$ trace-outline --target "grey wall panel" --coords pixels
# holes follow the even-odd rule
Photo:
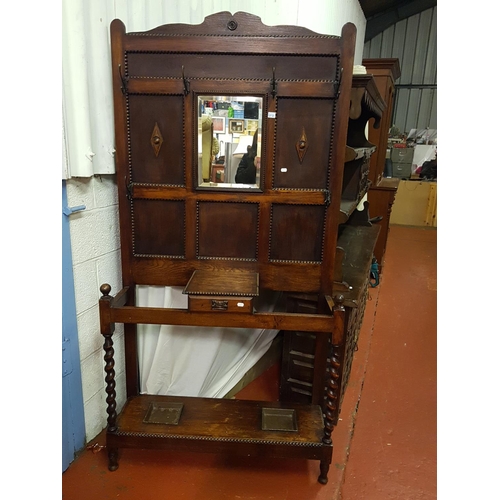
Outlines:
[[[437,129],[437,89],[435,89],[431,92],[433,92],[432,104],[430,120],[429,121],[429,128],[436,129]]]
[[[394,38],[392,50],[390,55],[381,54],[380,57],[385,57],[398,58],[400,62],[401,71],[403,71],[403,66],[404,60],[403,56],[405,45],[405,40],[407,19],[396,24],[395,27]]]
[[[398,83],[401,84],[412,84],[413,80],[414,65],[417,46],[419,22],[420,15],[416,15],[406,19],[406,27],[404,43],[404,47],[402,59],[405,63],[401,70],[401,76]]]
[[[413,70],[412,83],[415,84],[422,84],[424,81],[424,72],[427,65],[427,55],[431,34],[431,26],[434,9],[429,9],[421,13],[419,22],[418,43],[416,46],[416,52]]]
[[[410,94],[410,89],[401,88],[395,95],[395,99],[393,119],[393,124],[399,128],[401,132],[405,132],[406,119],[408,110],[408,106]]]
[[[374,55],[370,55],[370,57],[380,58],[383,33],[380,33],[371,40],[370,50],[370,54],[376,54]]]
[[[403,20],[391,26],[365,44],[363,54],[363,58],[398,58],[400,63],[401,75],[396,82],[396,90],[392,123],[402,131],[407,133],[413,128],[437,128],[437,7],[433,7]]]
[[[392,47],[394,42],[394,34],[395,30],[394,25],[393,25],[382,33],[381,53],[388,53],[392,51]]]
[[[432,20],[431,24],[429,37],[427,42],[426,51],[426,63],[424,75],[424,84],[437,84],[437,10],[435,7],[433,10]]]
[[[432,110],[435,98],[436,93],[435,89],[422,89],[420,107],[418,119],[416,128],[420,129],[428,127],[431,128],[436,128],[435,117],[432,121]]]
[[[407,110],[406,119],[403,129],[408,132],[411,128],[415,128],[418,122],[421,100],[422,89],[411,89],[410,92],[408,106]]]

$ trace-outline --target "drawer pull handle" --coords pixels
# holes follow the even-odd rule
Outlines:
[[[226,300],[212,300],[211,303],[211,309],[214,310],[227,310],[228,308],[228,301]]]

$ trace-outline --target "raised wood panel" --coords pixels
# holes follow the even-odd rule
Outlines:
[[[148,200],[134,200],[133,205],[133,251],[135,256],[154,256],[184,258],[185,210],[184,201]]]
[[[257,243],[259,207],[257,203],[200,202],[197,208],[197,258],[247,259],[257,260]]]
[[[129,95],[128,99],[129,117],[129,127],[131,166],[131,181],[137,183],[184,185],[184,165],[183,118],[183,96]]]
[[[330,139],[334,116],[334,104],[332,99],[304,99],[284,98],[278,100],[277,113],[276,144],[273,187],[277,188],[298,189],[311,189],[324,190],[328,189],[328,174],[330,163]],[[302,160],[298,151],[303,140],[305,149]]]
[[[132,78],[142,77],[151,78],[182,78],[182,66],[186,78],[196,80],[200,78],[220,79],[222,77],[243,80],[273,79],[273,67],[276,80],[312,80],[333,81],[336,75],[338,60],[338,56],[317,56],[269,55],[263,54],[255,55],[249,54],[245,55],[245,64],[242,64],[242,57],[238,54],[233,55],[205,54],[196,58],[190,58],[186,64],[186,55],[181,53],[158,53],[128,52],[127,57],[127,66],[128,76]]]
[[[323,250],[323,239],[325,211],[325,206],[306,206],[273,204],[272,210],[270,253],[270,260],[276,261],[321,262]]]

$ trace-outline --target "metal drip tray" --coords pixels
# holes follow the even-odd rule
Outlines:
[[[160,424],[177,425],[179,422],[183,407],[183,403],[153,403],[150,404],[143,422],[153,424]]]
[[[262,408],[262,430],[273,431],[283,431],[294,432],[298,431],[296,413],[294,409],[266,408]]]

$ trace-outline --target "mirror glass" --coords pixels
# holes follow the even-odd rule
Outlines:
[[[262,134],[262,113],[263,101],[262,97],[228,95],[224,96],[200,95],[198,99],[198,186],[205,188],[233,188],[260,189],[260,165]]]

